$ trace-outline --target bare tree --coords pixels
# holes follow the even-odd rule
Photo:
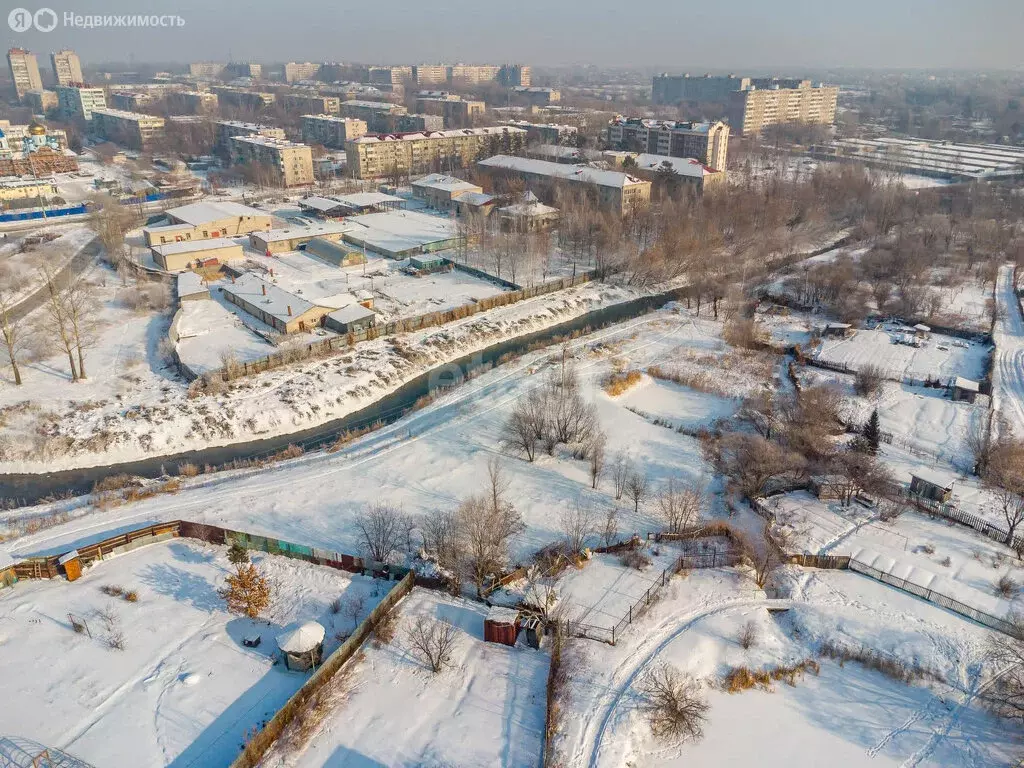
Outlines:
[[[703,729],[710,706],[699,693],[699,684],[668,663],[664,663],[645,672],[641,678],[638,687],[641,698],[640,707],[647,717],[653,733],[658,738],[665,741],[699,740],[703,735]]]
[[[597,430],[591,439],[589,449],[589,465],[592,488],[597,489],[599,481],[604,469],[606,454],[606,447],[607,439],[605,433],[601,430]]]
[[[561,529],[567,546],[572,555],[579,556],[583,551],[587,537],[591,535],[594,529],[593,520],[593,511],[587,503],[577,499],[575,503],[562,509],[560,516]]]
[[[99,310],[100,306],[95,293],[96,287],[83,277],[78,277],[70,283],[64,292],[64,301],[70,333],[77,353],[79,378],[87,378],[84,359],[84,350],[90,348],[96,343],[99,333]]]
[[[358,626],[359,620],[365,608],[365,596],[361,594],[356,594],[346,600],[343,606],[343,614],[352,621],[353,626],[353,630]]]
[[[625,491],[630,500],[634,502],[634,512],[638,514],[639,506],[647,497],[649,492],[649,481],[647,475],[642,471],[638,470],[632,472],[627,479],[625,487]]]
[[[755,583],[760,589],[765,587],[771,574],[784,560],[783,555],[775,541],[771,538],[767,524],[762,529],[759,537],[755,539],[743,533],[734,533],[737,545],[746,560],[752,568]]]
[[[20,363],[28,345],[29,339],[28,327],[23,318],[15,317],[13,313],[15,295],[25,285],[25,281],[16,279],[13,275],[0,275],[0,343],[6,352],[13,377],[15,385],[22,385]]]
[[[616,506],[610,505],[606,511],[601,530],[602,539],[605,547],[609,547],[616,542],[618,535],[618,510]]]
[[[365,508],[356,516],[355,523],[367,552],[374,561],[386,562],[399,550],[403,529],[403,514],[400,508],[381,502],[377,502]]]
[[[485,494],[470,496],[461,503],[457,513],[459,528],[463,535],[464,549],[468,566],[479,596],[483,595],[484,585],[487,577],[500,572],[506,562],[508,546],[511,540],[525,529],[521,516],[511,503],[506,500],[504,495],[508,486],[498,462],[492,462],[489,467],[489,488]]]
[[[436,510],[421,517],[419,525],[422,532],[424,550],[435,558],[439,566],[446,571],[453,593],[457,595],[461,592],[462,572],[465,558],[464,541],[460,527],[460,517],[455,510]]]
[[[1002,442],[993,448],[986,471],[986,483],[996,496],[1007,528],[1006,545],[1012,547],[1016,530],[1024,520],[1024,443],[1012,440]]]
[[[524,455],[528,462],[534,462],[539,441],[543,438],[545,432],[544,423],[544,411],[543,404],[533,391],[518,400],[503,429],[502,438],[503,442],[507,448],[520,452]]]
[[[452,655],[458,644],[458,631],[451,623],[431,619],[425,616],[418,616],[406,632],[410,653],[429,668],[431,672],[436,674],[452,663]]]
[[[986,692],[986,697],[998,714],[1024,723],[1024,614],[1016,613],[1010,617],[1011,629],[1009,634],[990,632],[986,652],[987,661],[993,668],[997,668],[996,675]]]
[[[51,267],[44,265],[40,268],[46,281],[47,295],[46,309],[47,313],[47,329],[49,337],[68,357],[71,376],[72,381],[77,381],[79,376],[74,354],[75,349],[74,334],[71,324],[70,316],[71,312],[66,299],[66,294],[58,288],[55,282],[55,275]]]
[[[620,500],[625,492],[628,481],[633,472],[633,466],[631,460],[623,452],[619,451],[614,456],[612,460],[611,470],[614,487],[615,500]]]
[[[657,497],[656,502],[659,513],[667,528],[669,533],[679,533],[692,526],[697,522],[707,502],[706,494],[703,489],[695,485],[678,483],[674,478],[670,478]]]

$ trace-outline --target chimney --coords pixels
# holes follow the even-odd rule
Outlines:
[[[266,285],[264,284],[261,285],[262,291],[262,295],[266,296]]]
[[[290,305],[288,305],[287,308],[287,315],[290,316],[292,315],[292,309]]]

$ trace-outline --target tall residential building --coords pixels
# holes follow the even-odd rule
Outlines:
[[[257,80],[262,77],[262,65],[257,63],[235,62],[227,64],[224,68],[224,71],[236,77],[247,77]]]
[[[448,68],[448,81],[454,85],[473,86],[494,82],[498,79],[501,68],[495,65],[472,65],[456,64]]]
[[[34,54],[24,49],[15,47],[10,49],[7,56],[10,72],[16,95],[19,100],[28,92],[43,90],[37,59]]]
[[[615,117],[608,125],[608,143],[619,149],[662,156],[693,158],[716,170],[725,170],[730,129],[724,122],[702,123],[669,121],[648,119]]]
[[[750,78],[736,76],[732,74],[725,76],[712,76],[708,74],[692,78],[688,73],[680,75],[671,75],[663,73],[654,76],[652,86],[652,101],[657,104],[666,105],[676,105],[683,102],[726,102],[732,92],[747,89],[750,85]]]
[[[422,133],[366,135],[346,143],[347,167],[355,178],[365,179],[385,177],[393,175],[404,176],[451,170],[468,166],[484,154],[511,153],[522,151],[526,142],[526,131],[520,128],[501,126]]]
[[[228,86],[213,86],[210,90],[217,95],[220,105],[253,111],[257,111],[274,103],[276,98],[274,93],[254,91]]]
[[[359,100],[351,100],[340,103],[340,114],[344,117],[356,118],[366,122],[370,131],[377,132],[386,132],[390,130],[390,117],[407,114],[407,110],[404,106],[387,102],[379,102]]]
[[[561,94],[559,90],[545,87],[519,86],[514,86],[510,89],[517,98],[535,106],[546,106],[557,103],[561,101]]]
[[[50,90],[44,90],[40,91],[31,91],[26,94],[24,98],[25,102],[35,114],[45,114],[50,111],[58,108],[58,101],[56,93]]]
[[[230,140],[232,161],[236,163],[261,165],[271,171],[273,184],[287,188],[312,184],[314,180],[311,148],[307,145],[279,139],[256,135],[234,137]]]
[[[339,112],[341,100],[338,96],[330,96],[320,95],[314,92],[308,93],[293,93],[285,95],[283,99],[285,106],[290,110],[302,113],[322,113],[335,114]]]
[[[447,82],[448,74],[448,67],[442,64],[434,65],[417,65],[413,67],[413,80],[419,86],[443,85]]]
[[[531,70],[529,66],[518,64],[507,64],[500,67],[497,79],[500,84],[506,87],[528,87],[532,85],[531,76]]]
[[[194,77],[211,78],[219,77],[224,69],[225,64],[214,62],[194,62],[189,64],[189,74]]]
[[[486,108],[485,102],[465,100],[460,96],[441,91],[423,91],[418,94],[416,104],[416,112],[432,115],[440,115],[444,120],[444,126],[450,128],[471,127],[475,117],[484,115]]]
[[[189,114],[198,114],[208,112],[216,112],[219,103],[217,95],[211,92],[187,91],[172,91],[167,93],[167,103],[170,108]]]
[[[367,134],[367,124],[363,120],[328,114],[318,114],[316,115],[302,115],[302,140],[308,144],[317,144],[336,149],[343,149],[346,142]]]
[[[808,81],[804,81],[797,87],[790,88],[780,87],[762,89],[754,87],[730,94],[728,113],[730,123],[745,136],[755,134],[770,126],[788,123],[802,123],[830,125],[835,121],[839,87],[821,85],[813,88]]]
[[[296,62],[289,62],[284,65],[284,73],[286,82],[295,82],[303,80],[307,80],[315,78],[321,69],[321,64],[309,62],[298,63]]]
[[[370,66],[367,72],[367,80],[370,83],[399,84],[413,80],[413,67],[409,66]]]
[[[241,136],[261,136],[278,139],[285,139],[285,129],[267,125],[231,120],[224,120],[214,122],[214,150],[226,155],[231,151],[230,139]]]
[[[50,57],[52,67],[57,84],[63,86],[85,83],[79,57],[75,52],[70,50],[63,50],[56,52],[52,52]]]
[[[144,114],[106,108],[92,109],[92,131],[102,139],[118,143],[131,148],[140,149],[153,140],[164,135],[165,122],[163,118]]]
[[[91,120],[93,111],[107,107],[104,88],[69,85],[70,86],[58,86],[56,90],[57,95],[58,109],[63,119],[69,121],[81,120],[86,121]]]

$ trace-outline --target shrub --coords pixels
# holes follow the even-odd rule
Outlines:
[[[661,740],[674,741],[699,740],[703,735],[703,728],[709,708],[707,701],[699,695],[699,684],[669,664],[663,664],[644,673],[638,686],[642,699],[640,706],[647,716],[653,734]]]
[[[1015,579],[1011,577],[1009,573],[1006,573],[996,582],[995,589],[997,595],[1009,599],[1015,598],[1020,590],[1020,585]]]
[[[854,661],[869,669],[875,670],[895,680],[908,683],[927,677],[941,679],[932,671],[915,664],[909,664],[904,660],[865,647],[855,648],[842,645],[831,640],[825,640],[818,649],[818,656],[835,660],[842,666],[848,661]]]
[[[393,608],[382,616],[378,621],[373,631],[375,646],[388,645],[392,643],[396,634],[398,622],[400,618],[400,614],[397,608]]]
[[[859,395],[865,397],[870,397],[878,393],[884,380],[883,372],[879,367],[873,364],[867,364],[860,368],[855,375],[854,380],[854,391]]]
[[[748,649],[756,645],[759,638],[759,628],[755,621],[749,620],[740,630],[737,640],[743,649]]]
[[[178,474],[183,477],[194,477],[199,474],[199,470],[198,466],[190,462],[182,463],[178,468]]]
[[[620,563],[626,567],[642,571],[652,564],[651,558],[645,553],[639,550],[629,549],[624,551],[620,556]]]
[[[133,603],[138,602],[138,595],[137,591],[133,590],[127,590],[123,595],[123,599],[128,602]]]
[[[124,594],[124,590],[122,587],[115,585],[105,585],[100,587],[100,591],[109,596],[116,597],[120,597]]]
[[[634,370],[624,373],[613,373],[608,376],[604,383],[603,388],[608,395],[614,397],[621,395],[632,387],[639,383],[642,377],[640,371]]]
[[[339,614],[341,610],[342,606],[342,602],[340,598],[335,598],[330,605],[330,610],[332,614]]]
[[[410,653],[424,664],[434,673],[438,673],[452,663],[452,655],[457,643],[457,631],[454,626],[446,622],[434,620],[420,615],[406,632]]]

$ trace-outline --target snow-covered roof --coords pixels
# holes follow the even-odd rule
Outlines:
[[[375,312],[358,303],[354,303],[336,310],[328,315],[328,317],[340,323],[346,324],[359,321],[374,316]]]
[[[411,184],[413,188],[420,187],[426,187],[448,191],[457,191],[462,190],[475,191],[480,189],[479,185],[448,175],[438,173],[434,173],[414,181]]]
[[[467,192],[458,196],[457,201],[460,203],[465,203],[470,205],[479,206],[485,205],[491,202],[495,199],[494,196],[481,192]]]
[[[197,273],[190,271],[181,272],[177,277],[177,293],[179,297],[208,292],[206,286],[203,285],[203,278]]]
[[[404,199],[399,197],[378,192],[362,192],[336,196],[335,199],[350,206],[359,207],[365,207],[378,205],[382,205],[388,203],[405,203]]]
[[[6,551],[0,550],[0,571],[1,571],[12,566],[19,561]]]
[[[400,105],[389,102],[380,102],[376,101],[351,99],[353,100],[342,101],[341,107],[349,106],[392,111],[404,108]]]
[[[392,211],[383,213],[374,213],[351,217],[347,221],[362,226],[346,233],[346,239],[357,244],[361,244],[384,253],[398,253],[430,244],[446,241],[455,237],[454,225],[449,219],[432,216],[414,211]]]
[[[77,550],[72,550],[60,556],[57,561],[59,565],[63,565],[70,561],[75,559],[79,557],[79,554]]]
[[[340,207],[344,207],[342,203],[338,200],[317,196],[310,196],[299,200],[300,207],[309,208],[325,213]]]
[[[639,125],[651,129],[693,134],[707,134],[713,126],[719,123],[697,122],[690,122],[641,118],[627,118],[619,116],[610,121],[610,125],[619,126]]]
[[[500,624],[514,624],[518,618],[519,613],[517,609],[501,606],[494,605],[489,610],[486,619],[489,622]]]
[[[950,474],[926,467],[916,468],[911,471],[911,476],[944,489],[952,489],[955,478]]]
[[[166,214],[170,217],[184,223],[196,226],[226,218],[243,217],[269,216],[270,214],[251,207],[230,201],[210,201],[208,202],[199,202],[166,210]]]
[[[957,376],[954,380],[954,387],[961,389],[976,392],[980,392],[980,387],[979,382],[961,377]]]
[[[315,649],[323,642],[326,632],[322,625],[314,621],[310,621],[284,632],[277,637],[276,641],[280,650],[286,653],[306,653]]]
[[[295,148],[300,148],[308,146],[300,142],[295,142],[285,139],[262,135],[243,135],[230,137],[230,141],[255,145],[282,149]]]
[[[285,290],[275,284],[264,280],[253,272],[246,272],[233,283],[223,284],[222,291],[258,308],[268,315],[286,323],[303,314],[317,305],[307,299]]]
[[[269,243],[289,240],[301,237],[315,237],[325,235],[345,233],[353,228],[345,222],[333,221],[324,221],[305,226],[298,226],[260,231],[253,233],[265,242]]]
[[[562,164],[541,160],[499,154],[481,161],[479,165],[490,168],[496,168],[571,181],[595,184],[601,186],[618,188],[649,183],[625,173],[617,171],[603,170],[581,165]]]
[[[219,250],[229,248],[238,248],[242,246],[230,238],[214,238],[210,239],[188,240],[151,246],[153,251],[163,256],[192,252],[211,250]]]
[[[352,141],[357,144],[377,143],[387,141],[411,141],[429,139],[455,138],[470,135],[482,136],[489,135],[516,134],[526,134],[525,130],[519,128],[507,126],[489,126],[485,127],[432,131],[422,131],[402,133],[382,134],[367,134]]]
[[[831,329],[845,330],[852,327],[852,325],[848,323],[834,322],[827,322],[824,328]]]
[[[918,323],[913,326],[914,330],[925,332],[930,332],[931,330],[930,326],[926,325],[922,323]]]
[[[712,174],[716,171],[710,168],[698,160],[693,158],[675,157],[644,153],[633,155],[638,168],[651,171],[665,166],[666,162],[678,175],[686,177],[701,178]]]

